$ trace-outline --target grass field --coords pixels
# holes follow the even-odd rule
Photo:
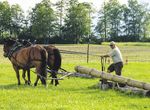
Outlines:
[[[31,77],[32,85],[30,86],[25,85],[23,80],[21,77],[21,85],[19,86],[17,85],[17,81],[14,70],[11,65],[10,61],[2,56],[3,52],[2,50],[2,46],[0,46],[0,110],[150,110],[150,98],[139,95],[133,94],[129,92],[125,93],[119,91],[113,90],[102,91],[96,86],[99,80],[98,78],[94,79],[79,78],[71,77],[64,80],[60,81],[60,85],[57,87],[48,84],[48,87],[46,88],[39,82],[37,87],[33,86],[36,76],[34,73],[31,73]],[[126,65],[124,65],[123,72],[123,76],[125,76],[142,81],[150,82],[150,62],[147,60],[150,59],[150,48],[149,44],[143,45],[145,44],[139,45],[128,45],[120,44],[119,46],[123,54],[124,59],[128,56],[131,60],[133,59],[146,62],[130,62]],[[100,70],[100,61],[99,57],[90,56],[90,61],[87,65],[86,60],[86,55],[76,55],[62,54],[63,62],[62,67],[70,71],[74,71],[74,66],[79,65],[86,66]],[[109,49],[107,44],[102,45],[90,45],[90,53],[98,55],[106,53]],[[55,45],[60,49],[76,51],[82,52],[86,52],[86,45]]]

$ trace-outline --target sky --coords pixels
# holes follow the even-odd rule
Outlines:
[[[33,8],[37,2],[38,3],[42,1],[43,0],[0,0],[1,1],[7,1],[11,4],[10,5],[18,3],[16,4],[19,4],[25,13],[26,16],[27,14],[29,9]],[[97,11],[99,10],[102,5],[102,3],[105,1],[103,0],[79,0],[79,2],[88,2],[93,3],[94,6]],[[150,4],[150,0],[137,0],[141,3],[145,2]],[[127,0],[119,0],[120,3],[123,4],[127,3]],[[55,3],[55,2],[59,0],[50,0]],[[104,0],[106,1],[108,0]]]

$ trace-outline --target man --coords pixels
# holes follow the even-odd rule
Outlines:
[[[113,62],[109,67],[108,66],[107,72],[110,73],[114,71],[115,71],[116,75],[121,75],[123,66],[123,60],[122,55],[118,47],[117,47],[115,42],[114,41],[110,42],[110,45],[109,45],[112,50],[107,54],[100,57],[111,57]]]
[[[100,57],[111,57],[113,62],[109,67],[108,66],[107,72],[110,73],[114,71],[115,71],[116,75],[117,75],[121,76],[122,72],[123,64],[123,60],[122,55],[118,47],[117,47],[115,42],[114,41],[110,42],[110,45],[109,45],[112,50],[107,54]],[[103,84],[107,84],[107,80],[106,79],[102,79],[101,82],[102,85],[101,85],[103,89]],[[119,83],[118,82],[118,86],[123,87],[125,86],[125,84]]]

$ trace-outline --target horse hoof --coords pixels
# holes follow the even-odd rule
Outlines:
[[[56,86],[60,84],[58,83],[56,84],[54,85]]]
[[[28,82],[28,85],[30,85],[30,82]]]
[[[28,84],[28,81],[25,81],[25,84]]]
[[[34,83],[34,86],[37,86],[37,83]]]
[[[45,88],[48,88],[48,85],[45,85]]]
[[[150,91],[147,91],[146,94],[146,96],[150,97]]]
[[[50,82],[51,85],[53,85],[53,82]]]
[[[29,85],[32,83],[29,81],[26,83]]]

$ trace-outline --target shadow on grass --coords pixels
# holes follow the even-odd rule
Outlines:
[[[0,90],[5,90],[3,89],[8,90],[9,90],[13,89],[11,90],[16,89],[14,90],[19,89],[30,87],[32,86],[27,85],[25,85],[21,84],[23,85],[12,84],[8,84],[6,85],[0,85]]]
[[[145,94],[142,93],[144,92],[139,92],[135,93],[131,91],[122,91],[118,89],[114,89],[108,88],[110,89],[104,90],[100,89],[100,86],[98,84],[94,84],[94,85],[87,87],[90,89],[99,89],[101,91],[106,91],[106,95],[108,90],[109,91],[110,90],[115,92],[119,95],[124,97],[137,98],[146,98],[146,97],[150,98],[150,91],[149,91]]]

